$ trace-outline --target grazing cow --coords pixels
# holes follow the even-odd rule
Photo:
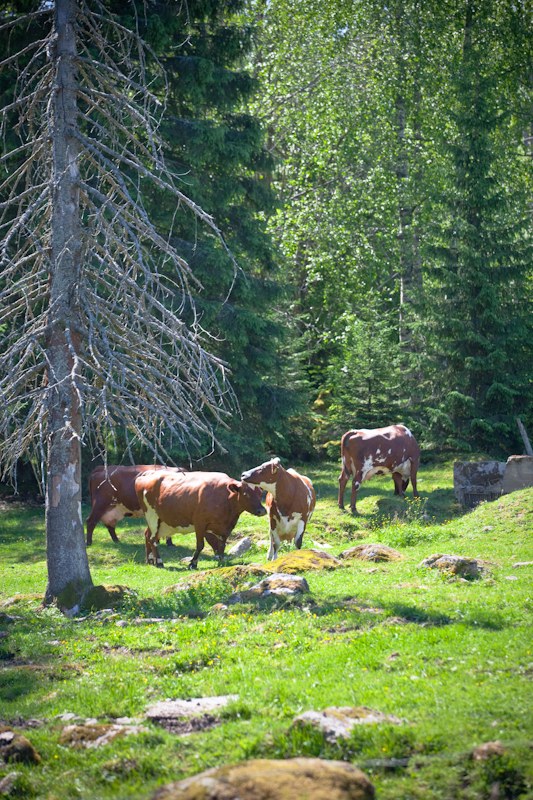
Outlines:
[[[352,476],[351,513],[356,514],[356,501],[357,491],[362,482],[376,475],[392,474],[396,494],[403,496],[411,478],[414,496],[418,497],[416,478],[419,464],[420,452],[416,439],[405,425],[399,424],[373,429],[349,430],[343,436],[341,442],[342,471],[339,477],[339,491],[338,504],[340,508],[344,509],[344,493],[347,482]]]
[[[91,545],[95,526],[100,521],[105,524],[114,543],[119,541],[115,529],[115,525],[125,517],[132,517],[137,518],[143,516],[135,491],[135,478],[144,471],[158,469],[167,469],[166,467],[154,465],[109,466],[101,465],[94,469],[89,478],[89,491],[91,503],[91,511],[86,521],[87,531],[87,546]],[[174,471],[183,472],[182,468],[167,468]],[[167,544],[172,544],[169,538]]]
[[[160,567],[164,566],[157,547],[161,536],[196,531],[196,549],[189,565],[189,569],[196,569],[199,556],[204,546],[204,538],[210,544],[219,560],[223,558],[226,542],[242,512],[246,511],[258,517],[267,513],[261,502],[261,492],[231,478],[227,474],[216,472],[192,472],[177,474],[162,469],[143,473],[136,478],[135,488],[139,504],[147,521],[146,540],[146,562]]]
[[[270,547],[267,558],[272,561],[276,558],[282,540],[294,541],[296,549],[301,549],[305,528],[314,510],[316,498],[311,480],[292,469],[284,470],[279,458],[274,458],[242,474],[241,480],[260,487],[268,492],[266,499],[270,522]]]

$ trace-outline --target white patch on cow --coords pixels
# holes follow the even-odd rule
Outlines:
[[[144,505],[146,506],[146,510],[144,514],[147,524],[147,525],[153,537],[156,534],[158,530],[159,519],[156,511],[149,504],[146,498],[146,491],[144,491],[143,494]]]
[[[371,478],[376,475],[385,475],[390,474],[391,471],[387,468],[379,464],[375,465],[375,459],[371,456],[367,456],[363,464],[362,471],[362,476],[361,483]]]
[[[302,519],[302,514],[299,512],[295,512],[290,516],[286,516],[280,515],[279,520],[276,520],[276,532],[280,539],[292,539],[297,534],[300,524],[305,528],[305,524]]]
[[[394,468],[394,472],[401,474],[404,479],[410,478],[411,472],[411,459],[409,458]]]
[[[164,522],[160,520],[160,528],[159,526],[160,537],[163,538],[173,535],[174,533],[181,534],[189,533],[195,531],[194,525],[182,526],[171,526]]]
[[[274,497],[275,500],[276,496],[276,482],[272,483],[262,482],[258,484],[260,488],[267,491],[268,492]]]
[[[405,435],[411,437],[413,437],[413,435],[409,429],[405,426],[402,427],[404,427]]]
[[[117,505],[109,509],[102,515],[101,520],[105,525],[108,525],[113,527],[127,515],[137,518],[143,516],[142,511],[138,510],[132,513],[127,507],[122,504],[117,504]]]
[[[379,465],[367,471],[367,473],[363,476],[362,481],[368,480],[377,475],[387,475],[391,474],[391,470],[383,466]]]
[[[381,454],[381,451],[379,447],[377,450],[376,448],[376,454],[375,452],[376,456],[377,456]]]

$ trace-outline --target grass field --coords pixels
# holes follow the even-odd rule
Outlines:
[[[176,548],[161,547],[166,569],[145,566],[141,520],[125,521],[116,529],[122,542],[114,545],[105,528],[97,526],[89,557],[94,584],[126,585],[136,592],[123,607],[69,619],[40,603],[46,584],[44,510],[14,506],[0,510],[0,722],[27,736],[41,756],[40,764],[0,763],[0,782],[9,775],[9,796],[61,800],[68,798],[149,798],[159,785],[218,765],[257,757],[278,758],[306,755],[349,760],[368,773],[381,800],[429,800],[533,798],[532,639],[532,567],[512,565],[533,560],[533,490],[522,490],[466,513],[454,504],[451,463],[421,469],[420,500],[394,498],[391,479],[369,481],[360,493],[358,517],[337,510],[337,467],[333,463],[305,469],[317,488],[317,508],[302,545],[337,555],[352,544],[381,542],[397,549],[404,558],[390,563],[351,561],[337,570],[305,573],[311,592],[298,598],[238,604],[217,612],[212,606],[225,601],[235,588],[220,572],[207,545],[198,565],[205,579],[193,581],[182,559],[193,554],[194,536],[175,537]],[[231,694],[239,695],[222,713],[221,724],[183,737],[144,720],[145,707],[159,700]],[[403,724],[359,725],[349,739],[330,745],[316,731],[292,728],[292,720],[300,712],[334,706],[364,706],[400,717]],[[105,723],[127,716],[141,722],[143,730],[98,748],[78,748],[63,741],[64,714]],[[489,568],[482,579],[466,581],[420,567],[422,559],[437,552],[484,558]],[[254,538],[254,548],[233,563],[265,562],[268,521],[244,514],[227,546],[245,534]],[[503,745],[497,756],[479,760],[472,757],[474,747],[497,740]],[[167,587],[181,584],[183,588],[164,594]]]

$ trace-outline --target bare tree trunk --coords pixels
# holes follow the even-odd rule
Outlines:
[[[46,346],[48,365],[48,387],[46,409],[48,420],[46,510],[46,526],[48,581],[45,600],[50,603],[57,598],[60,608],[69,609],[77,606],[85,590],[92,585],[84,539],[81,512],[81,412],[77,386],[79,373],[78,358],[80,335],[79,289],[82,257],[79,198],[79,177],[77,129],[76,72],[76,38],[75,34],[76,0],[56,0],[55,13],[56,40],[51,57],[55,63],[54,84],[52,93],[53,139],[50,305]]]

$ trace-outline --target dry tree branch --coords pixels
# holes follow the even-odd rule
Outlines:
[[[166,169],[160,127],[166,85],[164,72],[154,53],[132,32],[111,16],[100,0],[79,0],[77,23],[77,78],[78,118],[72,121],[71,136],[77,140],[82,268],[74,303],[79,311],[75,331],[68,320],[64,330],[73,368],[65,378],[81,407],[84,442],[103,454],[118,430],[124,435],[128,453],[139,443],[151,450],[156,458],[170,460],[173,447],[214,447],[213,425],[223,423],[236,404],[225,364],[208,352],[189,291],[189,284],[198,284],[187,263],[173,245],[171,231],[164,235],[154,226],[143,201],[144,187],[150,185],[176,209],[188,209],[213,231],[233,261],[216,222],[178,187],[180,178]],[[46,401],[56,382],[47,353],[47,333],[60,310],[50,304],[49,279],[52,269],[49,234],[52,209],[51,165],[53,60],[54,36],[49,8],[0,24],[0,33],[45,16],[49,30],[16,53],[7,53],[0,65],[16,74],[15,97],[1,109],[0,133],[7,148],[0,162],[7,173],[0,185],[0,437],[4,443],[0,452],[0,474],[7,475],[24,454],[42,464],[47,432]],[[187,304],[192,322],[187,326],[178,315]],[[67,416],[65,431],[75,430]],[[21,140],[13,144],[13,131]]]

